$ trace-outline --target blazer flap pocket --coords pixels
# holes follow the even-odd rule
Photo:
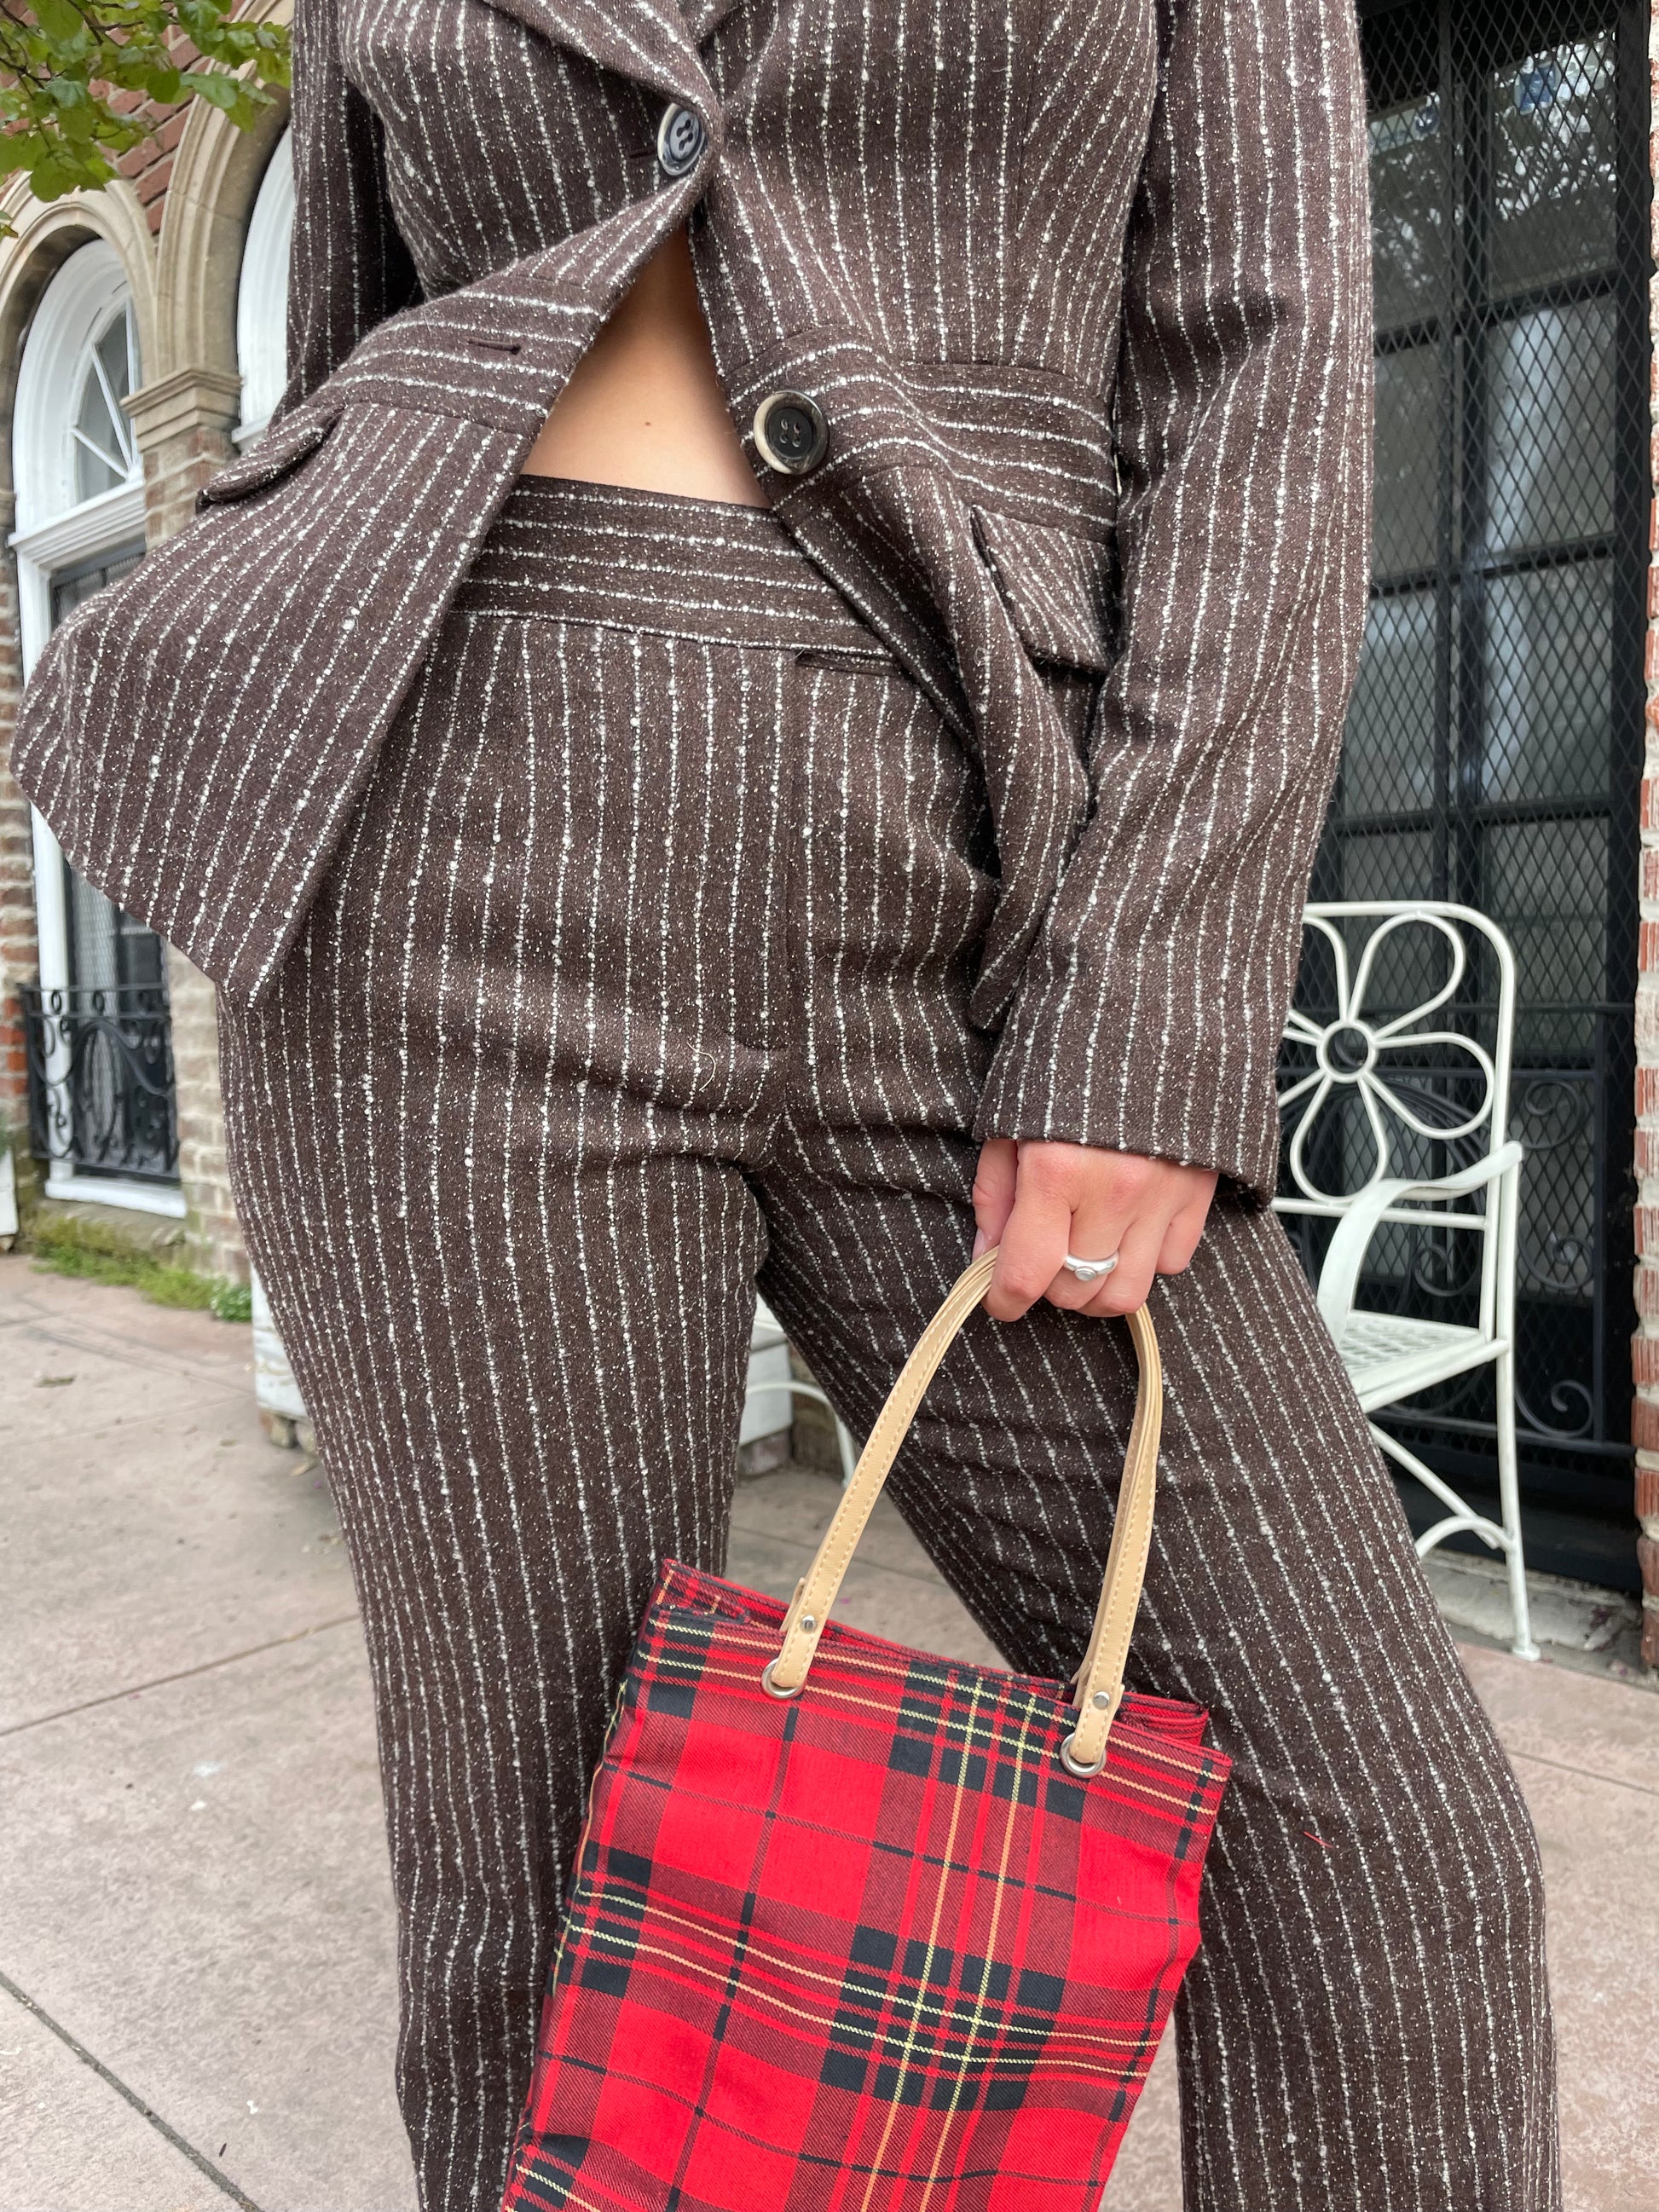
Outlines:
[[[332,430],[341,410],[337,403],[326,410],[303,407],[279,421],[261,437],[251,450],[211,478],[197,494],[197,508],[241,500],[276,483],[319,447]]]
[[[970,508],[975,540],[1022,639],[1034,658],[1103,674],[1112,664],[1113,550],[1109,541],[1088,538],[1077,532],[975,505]]]

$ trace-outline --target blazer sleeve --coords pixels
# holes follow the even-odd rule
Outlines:
[[[289,380],[272,420],[296,408],[337,368],[366,333],[387,316],[420,299],[420,288],[408,247],[396,227],[388,190],[381,125],[343,65],[337,0],[295,0],[293,40],[293,145],[295,200],[289,282],[287,338]]]
[[[1120,489],[1121,617],[1116,656],[1097,702],[1090,738],[1090,814],[1027,964],[990,1067],[976,1133],[1070,1140],[1213,1167],[1265,1201],[1277,1172],[1276,1053],[1299,960],[1300,914],[1328,799],[1364,619],[1370,535],[1372,374],[1371,281],[1364,89],[1353,0],[1165,0],[1159,90],[1128,236],[1115,422]]]

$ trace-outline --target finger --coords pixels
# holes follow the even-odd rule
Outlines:
[[[1050,1286],[1061,1269],[1072,1216],[1070,1201],[1058,1188],[1022,1177],[1000,1240],[1000,1254],[985,1305],[997,1320],[1018,1319]]]
[[[1167,1224],[1160,1215],[1135,1221],[1126,1231],[1120,1249],[1120,1266],[1102,1283],[1095,1286],[1085,1312],[1100,1316],[1121,1316],[1144,1304],[1151,1290]]]
[[[1117,1254],[1142,1202],[1154,1169],[1153,1162],[1120,1158],[1112,1162],[1109,1176],[1094,1179],[1073,1214],[1068,1236],[1068,1253],[1079,1259],[1102,1260]],[[1066,1270],[1048,1294],[1052,1303],[1066,1310],[1088,1310],[1100,1288],[1101,1279],[1085,1283]]]
[[[992,1137],[982,1146],[977,1163],[972,1195],[977,1230],[972,1255],[976,1260],[986,1249],[1001,1240],[1016,1193],[1018,1148],[1014,1139]]]
[[[1163,1276],[1183,1272],[1190,1263],[1200,1242],[1209,1210],[1206,1201],[1188,1206],[1176,1213],[1167,1226],[1158,1258],[1157,1272]]]

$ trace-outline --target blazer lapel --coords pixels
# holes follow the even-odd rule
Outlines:
[[[745,0],[684,0],[684,12],[690,37],[699,48],[732,12],[745,3]]]
[[[511,15],[552,43],[580,54],[619,76],[651,85],[665,96],[697,110],[712,128],[718,115],[719,103],[704,71],[678,0],[488,0],[488,3]],[[703,0],[703,4],[724,15],[738,0]]]

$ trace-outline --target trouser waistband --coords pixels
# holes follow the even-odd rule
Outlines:
[[[788,650],[820,649],[881,653],[880,644],[769,508],[560,477],[521,476],[480,549],[455,602],[463,611],[602,624],[684,638]]]

